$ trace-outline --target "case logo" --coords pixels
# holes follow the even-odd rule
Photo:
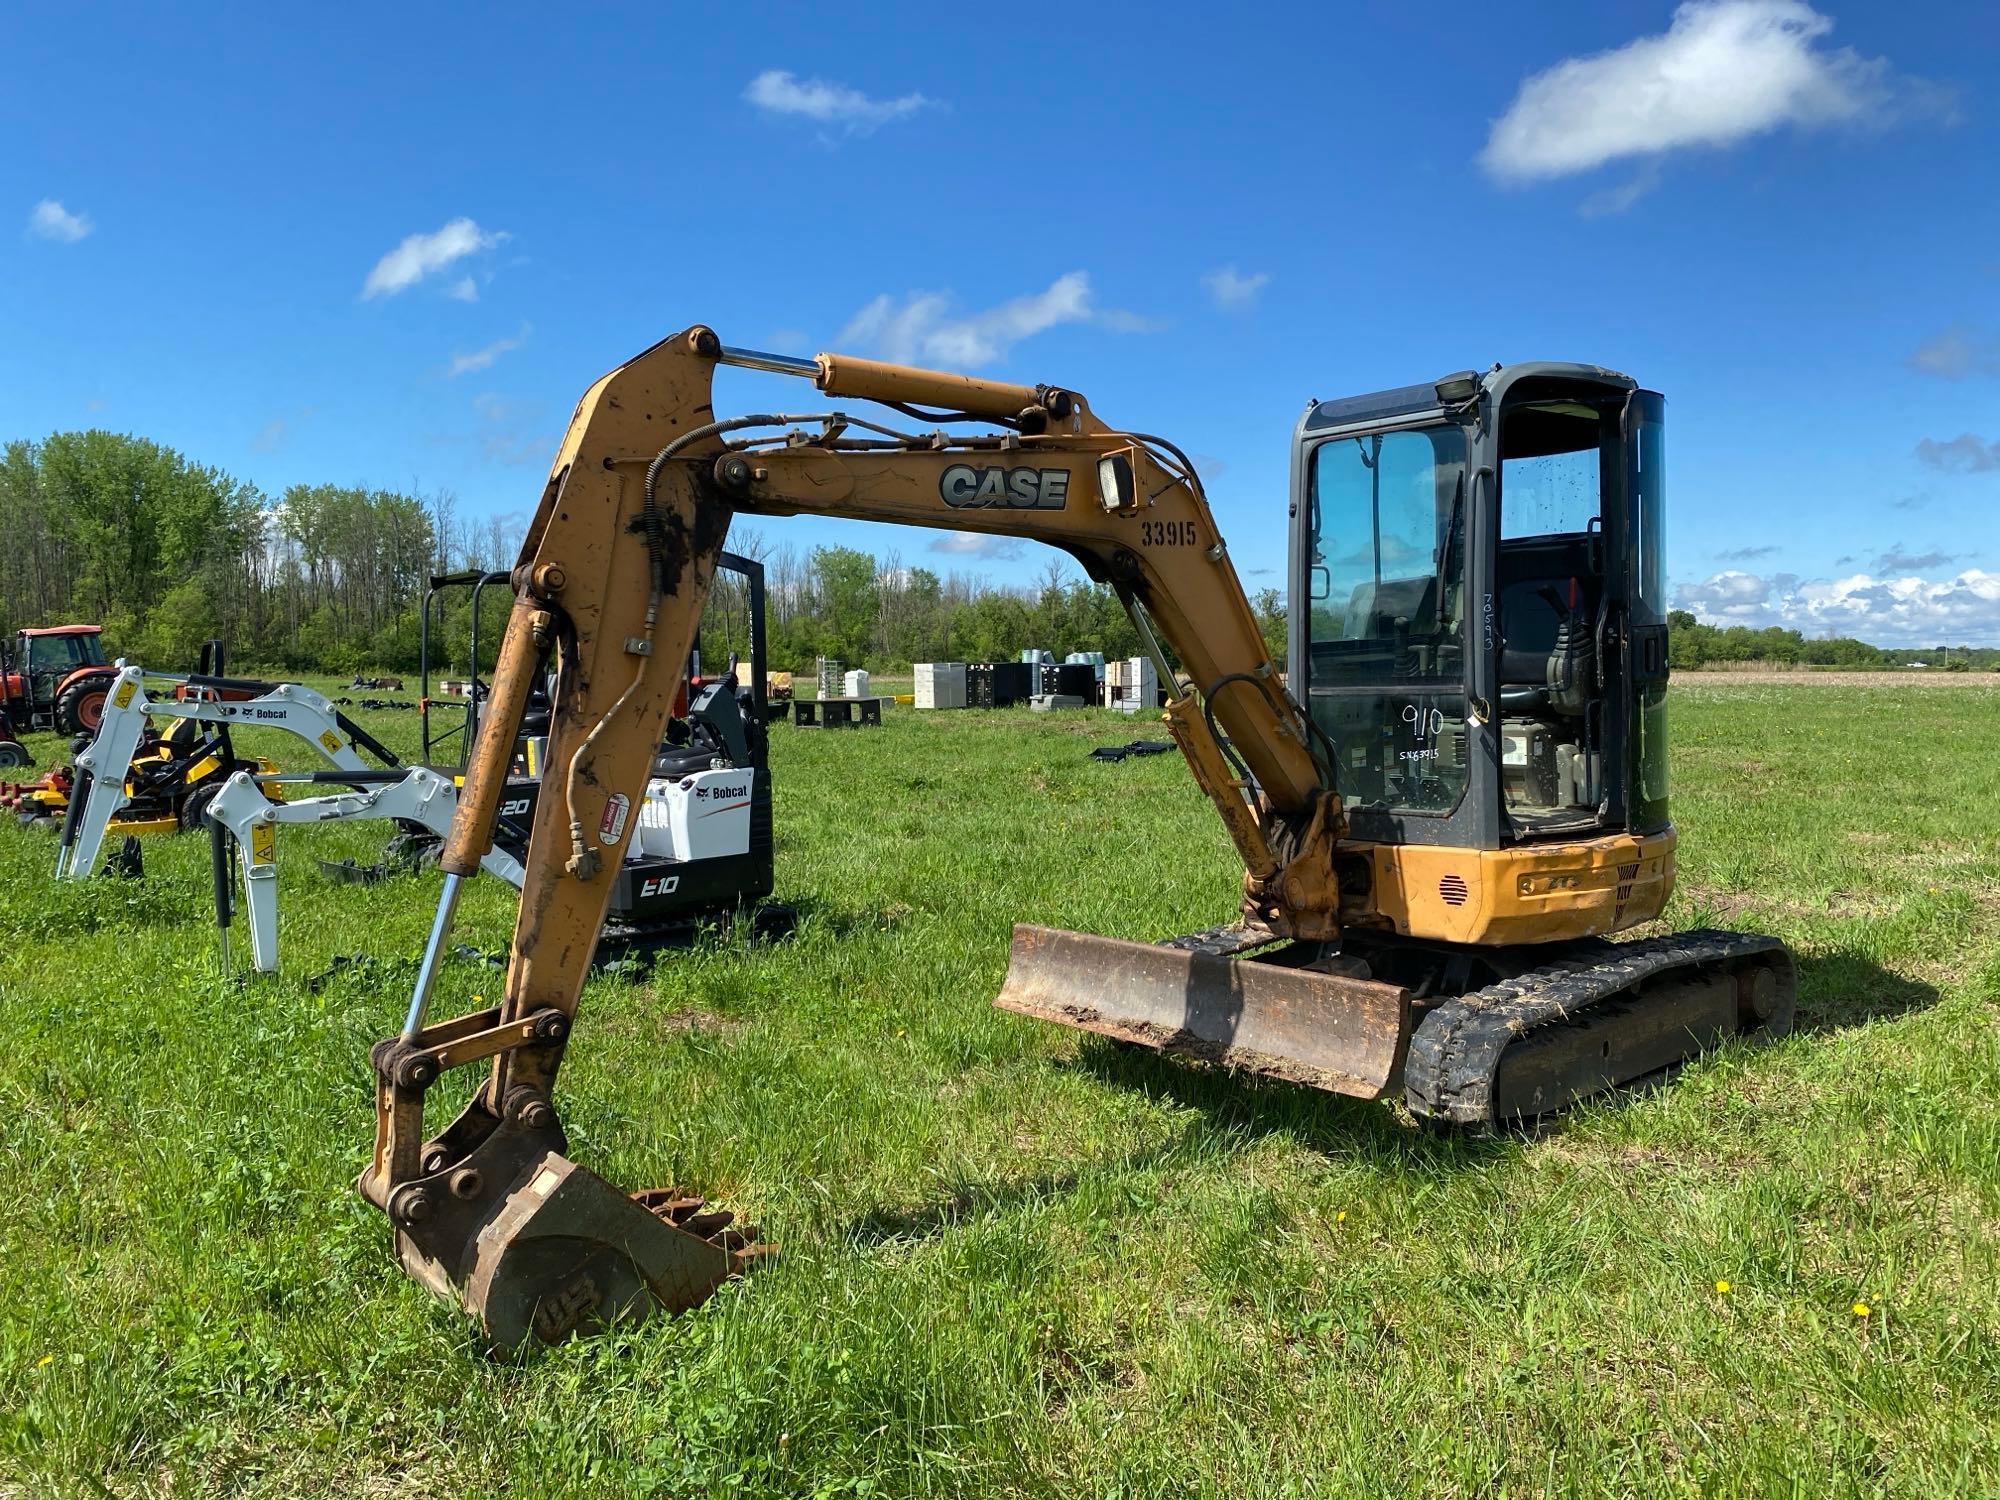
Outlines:
[[[940,495],[947,505],[957,508],[1045,509],[1058,510],[1065,508],[1070,476],[1068,470],[955,464],[942,471],[939,483]]]

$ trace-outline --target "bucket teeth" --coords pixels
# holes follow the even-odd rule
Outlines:
[[[680,1219],[704,1206],[706,1199],[682,1195],[678,1190],[669,1188],[639,1190],[631,1194],[632,1199],[652,1213],[670,1223],[678,1224]]]
[[[737,1273],[748,1269],[754,1262],[775,1256],[777,1246],[761,1242],[755,1226],[736,1226],[734,1211],[710,1208],[706,1199],[685,1195],[675,1188],[641,1190],[630,1195],[634,1201],[677,1230],[708,1241],[729,1253]]]

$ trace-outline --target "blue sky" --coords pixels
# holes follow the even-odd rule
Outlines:
[[[1669,395],[1672,581],[1705,617],[1853,632],[1888,643],[2000,642],[2000,140],[1991,103],[2000,69],[2000,14],[1990,5],[1721,0],[1680,6],[1620,0],[1591,6],[1078,7],[1045,24],[1020,11],[947,27],[937,7],[570,7],[399,6],[17,7],[0,30],[10,76],[0,117],[0,437],[95,425],[151,436],[276,491],[302,479],[453,490],[468,515],[525,515],[575,396],[605,367],[693,321],[752,347],[887,353],[1080,387],[1108,417],[1170,436],[1200,457],[1231,548],[1252,587],[1280,582],[1288,438],[1302,404],[1500,361],[1563,357],[1620,367]],[[944,534],[797,520],[758,525],[770,540],[899,549],[904,561],[1026,580],[1047,562],[1036,550],[941,551]],[[797,399],[791,387],[731,374],[718,407]]]

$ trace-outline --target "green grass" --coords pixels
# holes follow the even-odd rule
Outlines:
[[[673,1181],[747,1212],[784,1248],[780,1260],[688,1316],[560,1349],[519,1368],[482,1361],[466,1323],[397,1273],[387,1223],[349,1190],[372,1136],[368,1044],[396,1027],[436,892],[436,876],[363,889],[324,882],[313,857],[373,857],[378,828],[283,832],[285,976],[234,989],[217,982],[202,839],[149,840],[145,881],[52,888],[47,835],[0,827],[0,1494],[1222,1494],[1991,1493],[2000,1482],[2000,1016],[2000,699],[1916,688],[1745,687],[1715,679],[1674,692],[1681,886],[1668,918],[1777,931],[1803,960],[1802,1031],[1774,1049],[1719,1054],[1661,1090],[1532,1141],[1438,1140],[1388,1109],[1205,1072],[991,1010],[1015,917],[1150,940],[1226,917],[1236,878],[1228,845],[1175,758],[1096,764],[1088,746],[1153,730],[1109,715],[893,714],[881,732],[775,734],[780,891],[809,914],[795,942],[752,952],[727,942],[663,961],[648,979],[593,978],[562,1083],[575,1154],[628,1188]],[[505,943],[510,892],[481,880],[464,908],[468,941]],[[309,993],[302,977],[353,950],[396,961]],[[491,971],[449,968],[439,1009],[472,1003]],[[408,747],[415,717],[378,713],[371,727]]]

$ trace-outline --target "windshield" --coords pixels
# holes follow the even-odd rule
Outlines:
[[[1310,572],[1310,690],[1312,712],[1338,749],[1342,794],[1353,806],[1436,813],[1455,807],[1465,787],[1464,572],[1467,503],[1464,435],[1455,425],[1330,440],[1314,451]]]
[[[67,671],[75,666],[102,664],[100,637],[93,632],[55,635],[32,635],[24,638],[33,671],[42,672]]]
[[[1325,648],[1317,653],[1343,681],[1458,677],[1462,669],[1461,624],[1463,592],[1445,555],[1463,548],[1463,437],[1455,427],[1371,435],[1324,444],[1315,456],[1315,536],[1312,583],[1314,640]]]

